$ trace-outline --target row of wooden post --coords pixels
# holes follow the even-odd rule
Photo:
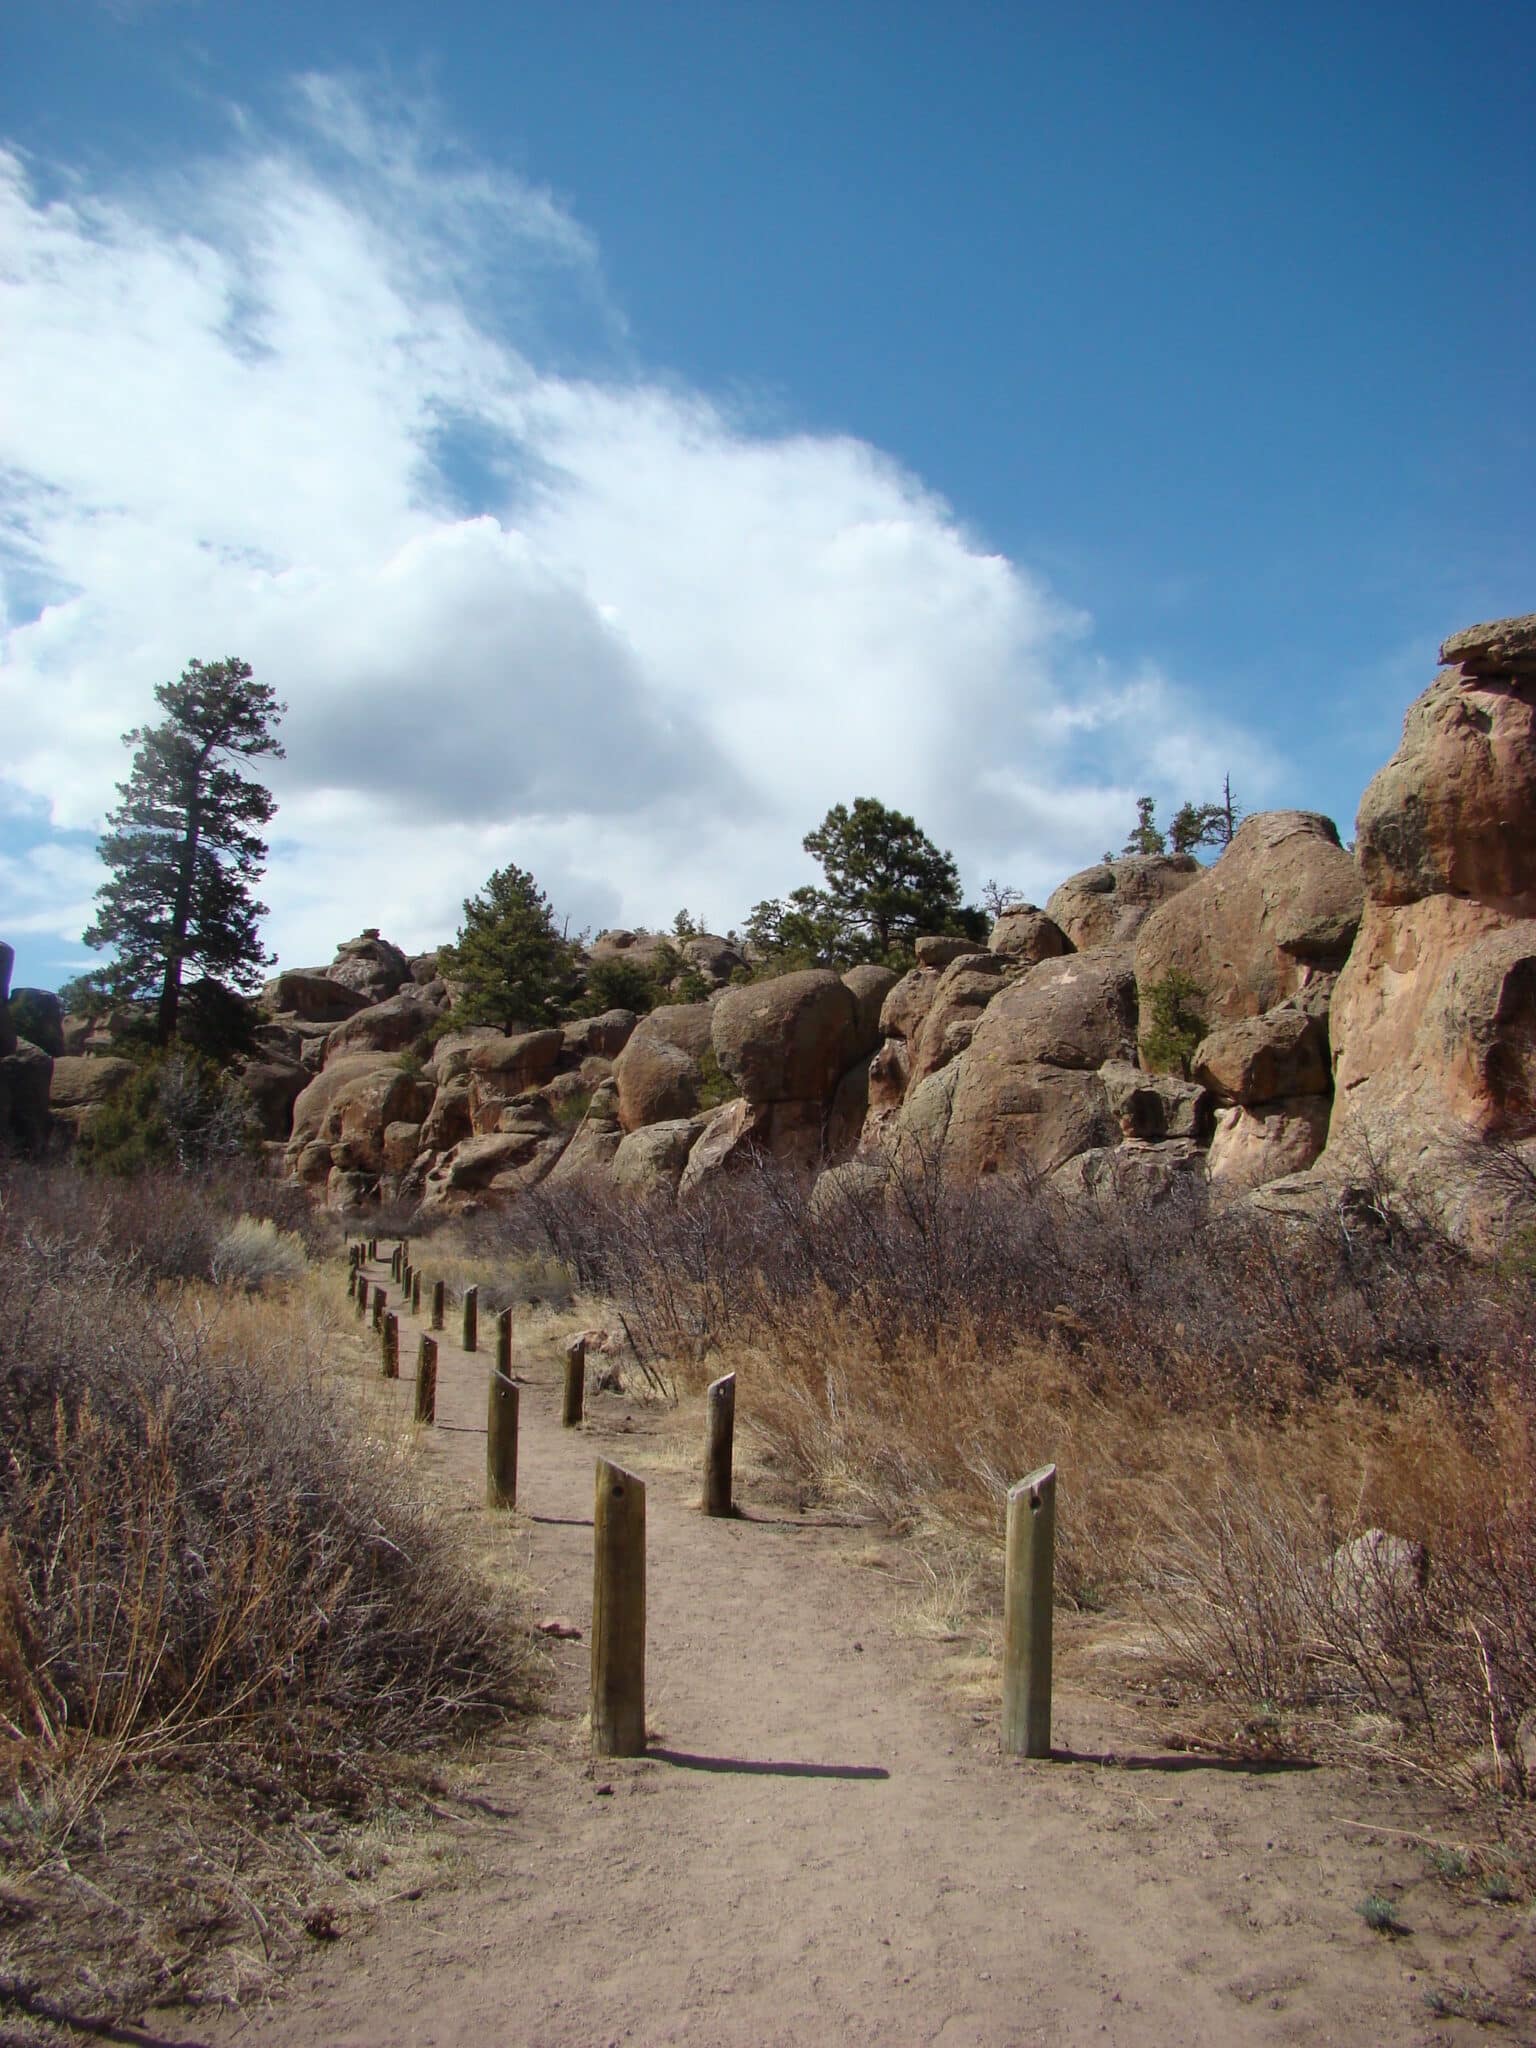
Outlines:
[[[640,1755],[645,1749],[645,1484],[634,1475],[601,1457],[597,1462],[594,1510],[594,1575],[591,1644],[591,1722],[593,1746],[600,1755]],[[1056,1466],[1048,1464],[1016,1483],[1007,1494],[1001,1747],[1006,1753],[1039,1759],[1051,1755],[1051,1727]],[[487,1431],[487,1505],[493,1509],[516,1506],[519,1389],[512,1375],[512,1310],[497,1315],[496,1362],[489,1376]],[[703,1507],[709,1516],[732,1516],[735,1374],[713,1381],[707,1391]],[[587,1340],[578,1336],[567,1345],[561,1423],[571,1428],[582,1422]],[[435,1420],[437,1345],[434,1336],[422,1332],[418,1349],[415,1414],[418,1423]],[[374,1288],[373,1322],[381,1334],[382,1370],[387,1377],[399,1377],[398,1315],[385,1310],[385,1290]],[[401,1242],[391,1259],[391,1272],[419,1311],[421,1280]],[[463,1297],[463,1348],[473,1353],[478,1343],[478,1288],[469,1287]],[[349,1286],[361,1317],[369,1291],[360,1247],[351,1248]],[[443,1329],[445,1287],[438,1279],[430,1297],[432,1330]],[[370,1239],[366,1256],[377,1258],[377,1241]]]

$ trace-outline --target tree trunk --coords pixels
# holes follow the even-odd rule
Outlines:
[[[190,915],[195,866],[200,837],[200,795],[207,756],[206,750],[199,759],[192,789],[187,801],[187,827],[180,864],[164,976],[157,1014],[157,1041],[163,1048],[175,1037],[178,1022],[182,966]]]

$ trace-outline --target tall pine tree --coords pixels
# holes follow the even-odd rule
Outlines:
[[[178,680],[160,685],[154,695],[168,716],[158,725],[139,727],[123,737],[135,750],[132,768],[98,849],[109,870],[85,944],[115,948],[116,958],[104,976],[116,997],[157,1000],[156,1037],[164,1045],[177,1035],[185,968],[192,967],[215,999],[256,987],[269,960],[258,939],[258,922],[267,910],[251,893],[265,866],[267,847],[260,833],[277,808],[269,790],[240,772],[240,762],[284,754],[272,731],[287,707],[276,702],[272,686],[255,680],[249,663],[233,658],[208,664],[193,660]]]

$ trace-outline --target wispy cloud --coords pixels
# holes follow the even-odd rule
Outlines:
[[[849,438],[762,432],[723,404],[636,369],[592,239],[557,196],[464,156],[416,102],[380,103],[342,80],[308,77],[294,87],[294,124],[279,137],[246,123],[232,154],[149,188],[39,195],[19,157],[0,154],[7,376],[0,402],[0,536],[8,744],[0,799],[46,804],[55,828],[94,828],[126,766],[119,735],[152,711],[152,688],[192,656],[244,655],[289,701],[268,934],[288,961],[318,956],[365,921],[419,944],[451,931],[460,899],[508,858],[530,867],[577,922],[663,918],[685,900],[719,923],[808,874],[799,839],[833,801],[869,792],[911,811],[959,856],[974,887],[988,871],[1038,893],[1122,832],[1141,788],[1192,794],[1253,754],[1155,674],[1117,675],[1094,657],[1089,626],[1024,569],[977,544],[948,506],[886,454]],[[29,912],[78,932],[81,876],[32,855]]]

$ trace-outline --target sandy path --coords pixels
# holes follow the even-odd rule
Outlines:
[[[1060,1748],[1121,1762],[1007,1763],[996,1752],[996,1712],[972,1713],[941,1681],[944,1652],[897,1630],[903,1591],[867,1563],[870,1534],[746,1501],[743,1521],[706,1521],[645,1411],[606,1396],[581,1434],[560,1430],[557,1362],[523,1358],[520,1502],[540,1610],[588,1623],[594,1453],[629,1463],[649,1484],[649,1756],[592,1766],[583,1741],[588,1642],[558,1644],[550,1714],[487,1758],[480,1792],[508,1817],[463,1826],[473,1859],[461,1881],[320,1952],[277,2007],[212,2027],[210,2040],[395,2048],[504,2043],[573,2048],[609,2043],[774,2044],[1369,2044],[1473,2040],[1474,2030],[1429,2016],[1421,1995],[1432,1977],[1476,1981],[1467,1951],[1490,1940],[1405,1845],[1338,1826],[1341,1813],[1415,1824],[1333,1773],[1235,1771],[1148,1751],[1129,1712],[1072,1686],[1069,1647],[1055,1725]],[[438,1427],[425,1453],[473,1504],[483,1496],[486,1351],[466,1357],[449,1330],[441,1348]],[[1365,1893],[1397,1895],[1414,1937],[1393,1943],[1367,1931],[1352,1909]],[[417,1328],[401,1330],[405,1402]]]

